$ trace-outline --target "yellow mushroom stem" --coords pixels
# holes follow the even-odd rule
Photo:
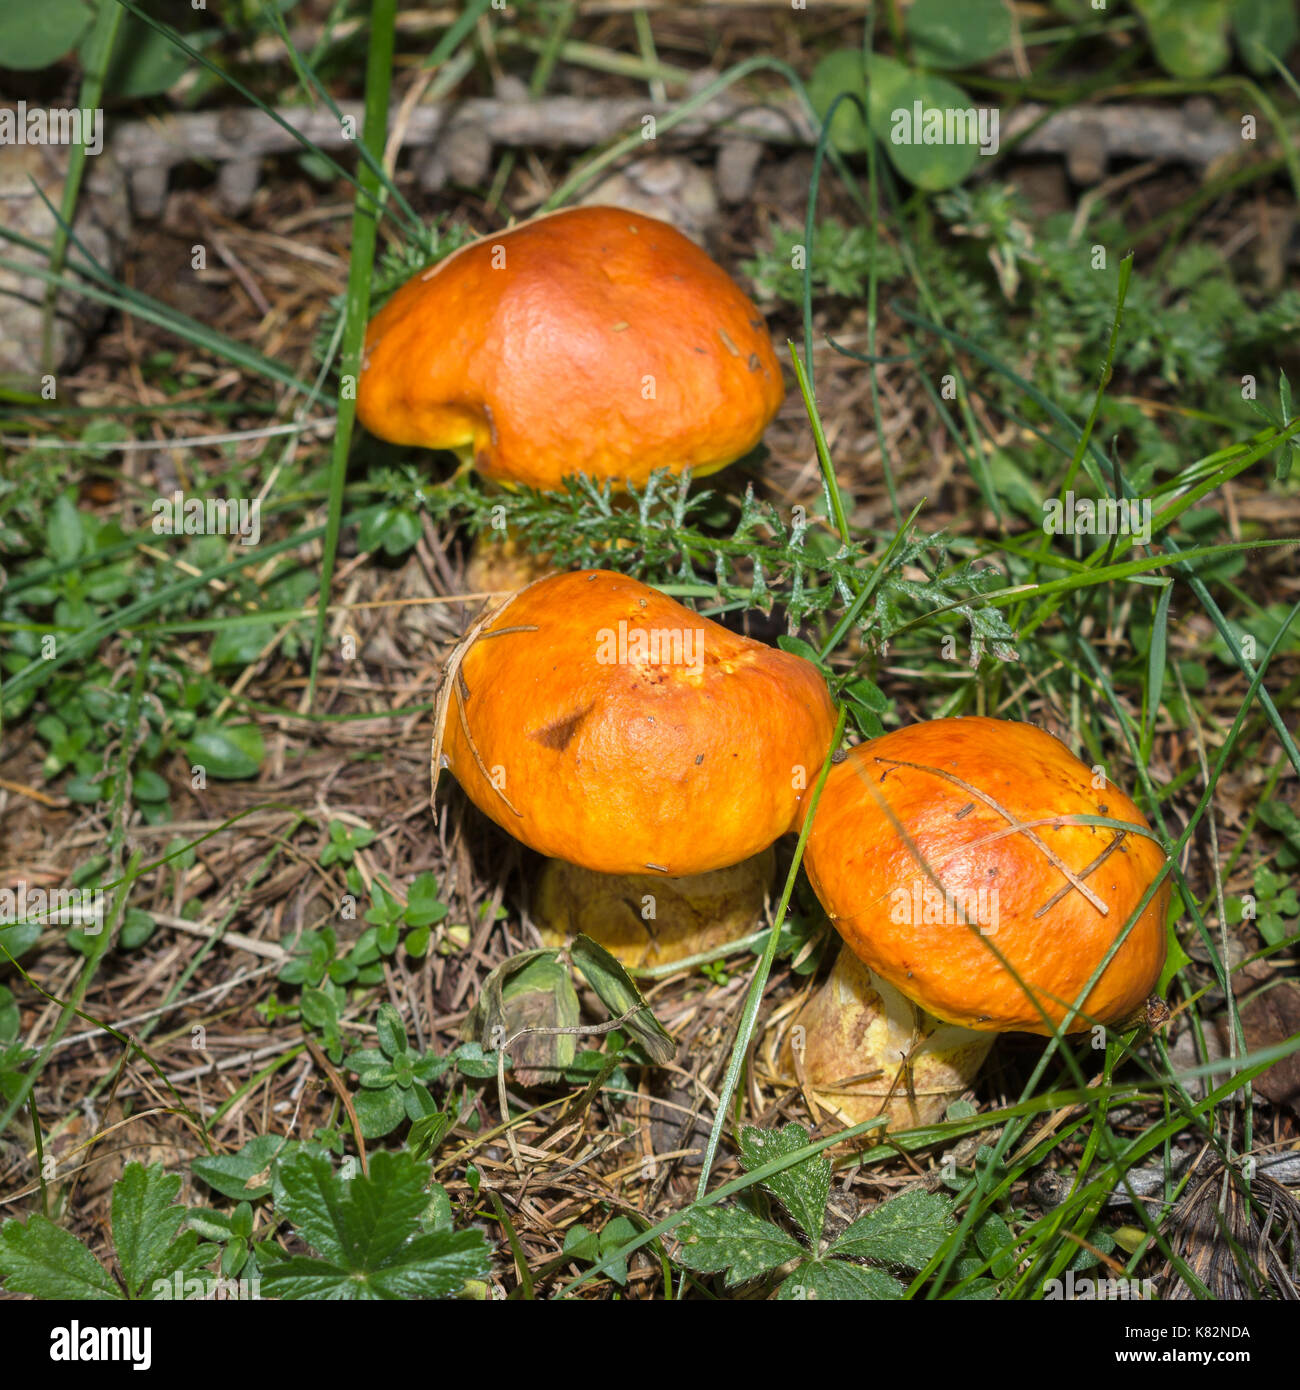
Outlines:
[[[736,865],[705,873],[677,878],[661,875],[604,875],[554,858],[546,861],[534,898],[534,914],[545,946],[563,946],[579,933],[589,936],[630,968],[667,964],[717,948],[761,928],[765,906],[774,871],[774,853],[771,848]]]
[[[994,1039],[994,1032],[977,1031],[937,1020],[893,986],[876,975],[846,945],[822,989],[808,1001],[784,1037],[778,1070],[783,1077],[795,1079],[816,1104],[848,1127],[885,1113],[891,1130],[911,1128],[941,1121],[948,1106],[972,1085]]]
[[[555,571],[548,555],[528,550],[516,528],[508,528],[503,531],[493,529],[482,532],[475,538],[466,570],[466,582],[469,592],[499,594],[515,592]]]

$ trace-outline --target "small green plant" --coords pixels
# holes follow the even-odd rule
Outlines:
[[[896,249],[878,232],[873,245],[869,230],[864,226],[849,226],[832,217],[817,223],[808,268],[814,293],[856,300],[865,297],[873,263],[879,284],[887,285],[903,280],[904,268]],[[780,300],[795,304],[802,303],[806,258],[809,253],[804,243],[805,231],[776,228],[771,243],[743,266],[761,300]]]
[[[1300,928],[1300,904],[1293,878],[1261,864],[1256,866],[1253,877],[1253,893],[1242,898],[1231,899],[1226,905],[1227,920],[1231,925],[1252,919],[1266,945],[1275,946],[1296,936]]]
[[[637,1228],[626,1216],[616,1216],[597,1233],[590,1231],[585,1225],[575,1224],[566,1232],[562,1248],[564,1257],[583,1263],[594,1263],[611,1255],[637,1235]],[[628,1278],[626,1260],[614,1256],[604,1272],[619,1286],[625,1286]]]
[[[175,1204],[181,1188],[181,1177],[165,1173],[158,1163],[148,1168],[129,1162],[113,1188],[111,1211],[114,1260],[110,1268],[101,1264],[81,1240],[37,1212],[24,1223],[10,1219],[0,1229],[0,1279],[9,1293],[28,1293],[40,1299],[103,1300],[147,1300],[176,1297],[175,1290],[197,1280],[218,1254],[218,1246],[203,1242],[195,1230],[180,1231],[188,1216],[185,1207]]]
[[[1230,35],[1247,67],[1256,74],[1271,74],[1274,70],[1270,57],[1282,60],[1300,36],[1300,26],[1292,0],[1134,0],[1134,6],[1145,23],[1158,62],[1173,76],[1186,79],[1206,78],[1225,68],[1230,60]]]
[[[428,1170],[410,1152],[377,1152],[371,1159],[368,1174],[336,1171],[327,1155],[302,1150],[273,1168],[272,1191],[276,1215],[292,1225],[295,1236],[317,1254],[292,1256],[263,1267],[262,1290],[266,1296],[289,1299],[396,1300],[447,1298],[460,1292],[468,1281],[484,1281],[490,1272],[490,1251],[479,1230],[453,1230],[450,1204],[442,1188],[427,1189]]]
[[[353,1098],[364,1138],[382,1137],[392,1132],[405,1120],[420,1121],[443,1113],[428,1089],[428,1084],[443,1075],[452,1064],[453,1059],[412,1051],[400,1015],[392,1005],[386,1002],[380,1005],[377,1021],[378,1049],[355,1049],[345,1060],[346,1069],[359,1075],[360,1089]],[[451,1121],[451,1116],[445,1116],[444,1131]]]
[[[761,1216],[755,1205],[716,1206],[696,1210],[679,1229],[681,1241],[674,1258],[681,1266],[703,1273],[723,1273],[727,1288],[761,1279],[777,1283],[776,1296],[781,1300],[900,1299],[905,1286],[889,1269],[917,1270],[925,1266],[950,1237],[953,1227],[951,1197],[915,1190],[898,1195],[857,1220],[833,1241],[823,1240],[832,1173],[831,1161],[816,1154],[764,1179],[760,1185],[783,1209],[795,1230]],[[740,1138],[740,1162],[748,1172],[808,1145],[808,1131],[795,1123],[778,1130],[745,1127]]]

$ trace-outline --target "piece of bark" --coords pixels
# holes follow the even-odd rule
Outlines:
[[[588,99],[555,95],[529,101],[476,98],[419,105],[409,114],[403,144],[422,150],[440,141],[453,121],[458,130],[479,132],[479,146],[546,149],[593,148],[644,129],[647,116],[657,120],[660,138],[695,142],[733,140],[806,147],[816,142],[818,127],[792,95],[781,93],[757,95],[732,91],[717,96],[668,131],[662,124],[677,108],[636,97]],[[283,108],[275,118],[255,109],[177,114],[118,126],[109,140],[115,157],[132,175],[132,192],[143,199],[143,215],[158,215],[158,185],[172,166],[190,160],[217,162],[244,161],[303,149],[293,130],[327,152],[353,147],[364,122],[361,102],[341,102],[338,117],[325,108]],[[1158,160],[1202,167],[1245,149],[1236,125],[1175,107],[1146,105],[1082,106],[1054,112],[1031,102],[1016,108],[1001,122],[1001,145],[1041,121],[1019,148],[1025,153],[1073,155],[1078,173],[1090,175],[1105,165],[1086,153],[1103,147],[1108,159]]]

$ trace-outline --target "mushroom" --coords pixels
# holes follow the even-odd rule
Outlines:
[[[393,443],[456,451],[487,478],[549,491],[577,473],[617,486],[642,485],[657,468],[708,475],[755,447],[784,397],[782,377],[763,317],[741,290],[702,249],[666,223],[616,207],[582,207],[553,213],[476,241],[414,277],[395,293],[369,325],[358,388],[357,415],[371,432]]]
[[[817,776],[833,736],[834,708],[822,677],[808,661],[734,633],[632,578],[600,570],[552,574],[510,597],[472,628],[444,673],[434,751],[434,788],[443,759],[474,804],[515,838],[551,859],[536,900],[545,941],[557,944],[582,930],[630,964],[670,962],[754,929],[771,879],[773,842],[796,826],[804,793]]]
[[[845,944],[824,987],[805,1007],[784,1040],[779,1069],[795,1077],[815,1102],[850,1125],[884,1113],[894,1127],[932,1123],[971,1085],[998,1031],[1052,1034],[1059,1027],[1165,865],[1165,856],[1133,802],[1050,734],[1026,723],[968,716],[915,724],[859,745],[828,774],[806,844],[804,864],[813,888]],[[1155,892],[1068,1024],[1070,1033],[1138,1019],[1163,967],[1170,890],[1167,879]],[[1080,823],[1079,817],[1102,817],[1132,828]]]

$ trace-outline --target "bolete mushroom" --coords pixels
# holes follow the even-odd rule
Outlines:
[[[621,487],[643,484],[657,468],[708,475],[755,447],[784,397],[782,377],[763,317],[743,292],[701,248],[666,223],[616,207],[581,207],[550,214],[478,240],[417,275],[394,294],[369,325],[358,387],[357,414],[369,431],[390,442],[456,451],[482,474],[500,483],[552,490],[577,473]]]
[[[1166,863],[1164,854],[1133,802],[1048,733],[1025,723],[968,716],[919,723],[858,745],[828,775],[807,841],[804,864],[814,890],[845,943],[826,985],[805,1007],[785,1038],[780,1064],[820,1106],[852,1125],[883,1112],[896,1127],[934,1122],[970,1086],[998,1031],[1051,1034],[1060,1026]],[[1169,886],[1166,879],[1148,902],[1065,1028],[1072,1033],[1138,1017],[1164,962]],[[1081,817],[1105,818],[1130,828],[1082,823]]]
[[[474,804],[515,838],[551,859],[536,901],[545,941],[557,945],[582,930],[630,964],[671,962],[754,928],[770,883],[773,842],[796,825],[804,792],[816,780],[835,727],[833,705],[822,677],[809,662],[727,630],[635,579],[600,570],[553,574],[512,595],[469,632],[444,674],[435,737],[433,786],[443,759]]]

